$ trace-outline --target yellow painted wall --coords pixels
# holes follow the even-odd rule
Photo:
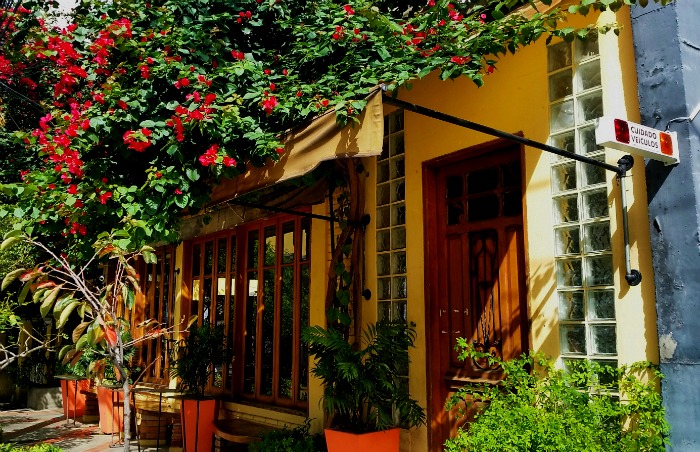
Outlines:
[[[513,133],[522,132],[525,137],[545,143],[549,133],[549,117],[546,48],[543,40],[537,44],[502,59],[496,72],[486,77],[485,87],[478,88],[468,80],[440,81],[435,74],[415,83],[412,91],[400,90],[398,98]],[[423,218],[431,212],[423,212],[422,165],[425,161],[493,140],[488,136],[406,111],[405,118],[406,207],[408,295],[408,318],[417,324],[416,348],[409,351],[412,361],[409,377],[411,393],[423,406],[427,406],[424,253]],[[653,278],[651,263],[643,161],[638,158],[627,184],[630,218],[633,268],[638,268],[644,276],[641,286],[629,288],[624,280],[624,260],[618,186],[611,173],[608,181],[618,325],[618,354],[621,363],[645,359],[656,361],[658,353],[656,338]],[[531,320],[530,346],[555,357],[559,355],[558,307],[554,266],[554,242],[550,174],[550,155],[535,149],[526,149],[523,162],[525,175],[524,208],[529,316]],[[616,15],[606,13],[598,19],[599,23],[619,22],[623,27],[620,37],[610,33],[600,38],[600,47],[605,113],[639,120],[629,12],[624,10]],[[326,325],[324,304],[329,254],[329,225],[326,221],[313,220],[311,231],[311,324]],[[365,159],[366,177],[366,212],[373,215],[366,236],[366,287],[377,294],[375,229],[376,189],[374,183],[375,159]],[[309,413],[313,431],[321,430],[324,417],[321,405],[322,387],[317,379],[309,378]],[[427,451],[427,427],[402,433],[402,451]],[[376,298],[363,303],[363,323],[375,321],[377,316]],[[611,149],[607,154],[607,161],[614,164],[622,154]],[[327,204],[313,206],[313,214],[327,214]],[[574,19],[572,26],[583,26],[593,18]],[[176,266],[182,267],[182,247],[178,247]],[[385,113],[393,108],[385,106]]]
[[[516,55],[502,58],[496,72],[486,77],[484,87],[478,88],[469,80],[440,81],[435,73],[415,83],[411,92],[401,88],[397,98],[512,133],[522,132],[525,137],[546,143],[549,133],[549,115],[547,73],[547,53],[544,40],[535,45],[522,50]],[[417,347],[411,351],[410,388],[413,396],[425,407],[427,401],[424,254],[423,218],[431,212],[423,212],[422,164],[427,160],[490,141],[493,137],[405,111],[406,212],[408,292],[408,318],[417,324]],[[658,358],[655,322],[654,290],[651,263],[643,160],[639,157],[627,183],[632,254],[632,268],[638,268],[644,276],[642,285],[630,288],[624,280],[625,267],[618,184],[609,172],[608,186],[618,326],[618,354],[621,364],[647,358],[655,362]],[[525,178],[524,209],[529,314],[531,321],[530,346],[554,357],[559,355],[558,302],[556,294],[552,200],[550,180],[550,155],[535,149],[527,148],[523,160]],[[638,121],[636,81],[628,10],[624,9],[616,15],[608,12],[598,18],[599,25],[616,21],[624,26],[619,38],[611,32],[600,38],[601,65],[605,112]],[[373,258],[376,251],[373,217],[367,233],[367,285],[376,295],[376,263]],[[427,451],[427,427],[410,431],[401,450]],[[375,213],[376,186],[367,184],[367,213]],[[571,26],[584,26],[596,17],[592,15],[587,18],[573,18]],[[609,149],[606,159],[614,165],[622,153]],[[374,309],[376,317],[376,298],[363,308],[365,313]],[[373,173],[376,167],[373,163],[367,163],[368,172]]]

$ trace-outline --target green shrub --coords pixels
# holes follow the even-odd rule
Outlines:
[[[293,429],[287,429],[275,430],[263,435],[261,442],[251,444],[248,450],[256,452],[326,452],[325,438],[321,434],[309,435],[310,423],[308,419],[304,424]]]
[[[650,362],[640,362],[618,368],[601,365],[583,360],[567,360],[567,370],[555,368],[554,363],[539,353],[531,353],[511,361],[504,361],[476,351],[463,340],[459,340],[460,359],[489,360],[492,365],[502,366],[505,376],[499,386],[486,383],[465,385],[446,404],[448,410],[463,403],[484,403],[477,411],[474,421],[459,429],[456,437],[445,442],[447,452],[468,451],[599,451],[603,452],[630,451],[664,451],[669,429],[657,387],[662,375]]]
[[[0,444],[0,452],[63,452],[63,449],[51,444],[38,444],[33,446],[27,447],[23,447],[17,446],[13,444]]]

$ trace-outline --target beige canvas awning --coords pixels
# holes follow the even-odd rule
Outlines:
[[[349,124],[342,128],[337,125],[335,111],[330,111],[316,118],[308,124],[284,135],[285,151],[277,162],[270,162],[262,167],[252,167],[245,173],[233,179],[225,179],[213,189],[210,205],[226,201],[251,191],[306,174],[316,168],[321,162],[338,158],[376,156],[382,152],[383,129],[383,111],[381,90],[377,89],[367,99],[367,106],[359,118],[359,124]]]

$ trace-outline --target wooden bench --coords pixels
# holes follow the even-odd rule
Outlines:
[[[271,426],[244,419],[233,418],[216,420],[214,426],[214,450],[225,451],[247,450],[249,444],[261,441],[261,435],[277,429]]]

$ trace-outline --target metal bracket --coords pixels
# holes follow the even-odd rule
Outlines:
[[[626,187],[625,183],[626,173],[634,166],[634,158],[630,155],[626,155],[618,160],[618,166],[619,168],[618,177],[621,193],[621,206],[623,225],[624,246],[626,270],[625,279],[630,286],[635,286],[640,284],[643,276],[639,270],[631,268],[629,235],[628,216],[628,208],[626,194]]]

